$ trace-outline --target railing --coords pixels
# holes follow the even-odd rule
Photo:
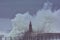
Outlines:
[[[60,33],[44,33],[42,34],[38,34],[37,35],[35,34],[30,35],[32,34],[25,34],[23,38],[24,39],[17,39],[18,40],[60,40]],[[12,40],[14,39],[11,39],[11,36],[10,39],[11,40]],[[16,37],[15,39],[14,40],[16,40]]]
[[[60,40],[60,33],[47,33],[43,34],[39,34],[37,37],[38,40]]]
[[[37,36],[33,36],[29,35],[25,36],[24,40],[60,40],[60,33],[44,33],[42,34],[37,34]]]

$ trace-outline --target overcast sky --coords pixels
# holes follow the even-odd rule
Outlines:
[[[4,19],[0,18],[0,32],[10,33],[8,32],[10,32],[12,28],[12,24],[10,19],[5,19],[7,18]]]
[[[31,13],[29,14],[34,14],[40,9],[41,9],[45,1],[46,3],[46,0],[45,0],[0,0],[0,31],[9,32],[9,29],[10,31],[12,27],[11,24],[11,20],[7,20],[10,19],[14,18],[14,16],[18,13],[24,13],[28,11]],[[60,7],[60,0],[48,0],[53,3],[52,10],[59,9]],[[3,17],[4,19],[2,19]],[[7,19],[5,19],[5,18],[6,18]]]
[[[25,11],[29,11],[31,13],[29,14],[34,14],[35,13],[41,8],[42,8],[43,3],[47,1],[45,0],[0,0],[0,18],[10,18],[10,19],[14,17],[16,14],[21,12],[22,13],[27,12]],[[48,0],[53,3],[53,8],[51,9],[57,9],[55,8],[59,9],[60,7],[60,0]]]

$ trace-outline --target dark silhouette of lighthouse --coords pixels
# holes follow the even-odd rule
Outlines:
[[[32,25],[30,20],[29,28],[29,32],[32,32]]]

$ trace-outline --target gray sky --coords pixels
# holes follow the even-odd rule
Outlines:
[[[0,0],[0,18],[10,18],[10,19],[14,17],[15,15],[16,14],[20,12],[23,13],[27,11],[29,11],[31,15],[33,12],[33,14],[37,12],[40,8],[42,8],[43,3],[47,0]],[[59,6],[60,2],[60,0],[50,0],[53,4],[53,8],[51,9],[55,9],[58,8],[56,9],[60,8],[60,4]]]
[[[20,12],[23,13],[27,11],[29,11],[31,13],[36,13],[36,10],[37,12],[40,8],[40,4],[41,6],[44,1],[38,0],[0,0],[0,31],[7,32],[8,32],[12,29],[11,20],[7,20],[13,18],[16,14]]]
[[[10,33],[8,32],[10,32],[12,28],[12,24],[10,19],[8,19],[4,18],[6,19],[0,18],[0,32]]]
[[[9,30],[11,30],[12,27],[10,22],[10,20],[7,20],[12,18],[14,18],[15,15],[18,13],[22,12],[21,13],[24,13],[28,11],[30,12],[30,14],[35,14],[38,10],[41,9],[45,1],[46,2],[46,0],[0,0],[0,31],[5,31],[5,32],[9,32]],[[52,8],[54,11],[55,9],[59,9],[60,8],[60,0],[48,0],[53,3],[53,5]],[[1,18],[4,18],[4,19],[1,19]],[[6,18],[6,19],[5,19]]]

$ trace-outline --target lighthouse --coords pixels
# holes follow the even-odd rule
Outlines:
[[[32,32],[32,25],[30,20],[29,28],[29,32]]]

